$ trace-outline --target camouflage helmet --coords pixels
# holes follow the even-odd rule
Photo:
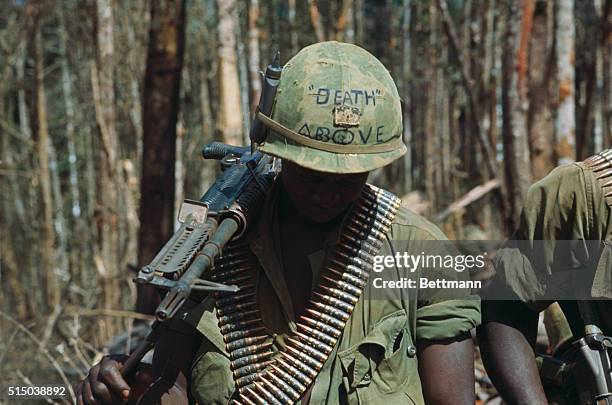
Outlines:
[[[398,91],[389,73],[379,60],[365,50],[355,45],[330,41],[308,46],[295,55],[283,68],[271,118],[259,113],[259,118],[271,131],[260,147],[263,152],[291,161],[303,167],[323,172],[340,173],[360,173],[383,167],[406,153],[406,147],[402,141],[402,115]]]

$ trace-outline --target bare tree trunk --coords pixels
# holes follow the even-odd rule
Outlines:
[[[79,242],[83,240],[81,213],[81,208],[79,184],[79,175],[77,167],[76,135],[75,132],[75,115],[74,98],[71,74],[69,66],[68,55],[66,50],[67,40],[67,35],[63,7],[59,7],[58,13],[59,21],[59,48],[62,88],[66,118],[66,128],[65,132],[68,154],[69,181],[70,211],[72,219],[71,224],[71,231],[68,236],[69,256],[69,264],[72,274],[75,275],[77,267],[79,268],[78,262]]]
[[[250,90],[250,111],[254,112],[258,104],[261,91],[261,79],[260,72],[261,68],[259,46],[259,31],[258,22],[260,14],[259,4],[259,0],[249,0],[248,23],[248,44],[249,66]],[[292,38],[292,48],[295,35],[295,28],[292,24],[290,27]],[[295,12],[295,0],[293,0],[293,15]],[[290,16],[291,14],[291,3],[290,5]],[[292,19],[296,18],[294,14]]]
[[[521,54],[527,50],[521,44],[525,43],[525,36],[530,35],[530,22],[528,17],[523,15],[531,9],[530,3],[534,0],[524,0],[520,9],[514,0],[506,0],[506,31],[504,41],[504,50],[502,60],[502,95],[503,125],[502,134],[504,146],[505,182],[510,202],[510,217],[507,221],[510,229],[514,229],[518,223],[518,218],[526,193],[531,181],[528,139],[527,132],[527,120],[528,100],[526,96],[524,77],[526,70],[522,66],[526,58]]]
[[[446,0],[436,0],[437,6],[440,12],[444,29],[449,40],[449,45],[453,48],[457,55],[457,60],[463,84],[470,110],[470,113],[473,118],[471,124],[478,140],[481,144],[485,158],[485,162],[492,178],[497,176],[497,163],[495,159],[494,151],[487,138],[482,130],[479,118],[480,114],[476,95],[474,93],[474,84],[470,74],[469,66],[464,58],[459,44],[459,40],[447,7]]]
[[[413,74],[412,79],[409,83],[410,87],[411,104],[410,108],[412,131],[414,135],[412,139],[412,147],[413,151],[412,158],[412,190],[417,189],[426,190],[426,173],[425,175],[427,158],[426,147],[426,139],[427,111],[426,107],[428,102],[427,98],[429,82],[428,77],[429,69],[422,69],[423,65],[429,65],[429,59],[426,63],[422,63],[420,56],[428,49],[428,24],[419,24],[415,23],[412,30],[414,40],[411,44],[411,62],[410,69]],[[428,21],[428,12],[429,8],[427,4],[423,2],[414,2],[414,21]],[[356,16],[362,11],[356,8]]]
[[[10,229],[5,219],[3,219],[4,213],[0,218],[0,223],[2,226],[2,230],[0,230],[0,248],[2,251],[2,256],[0,261],[3,271],[3,287],[7,288],[10,292],[6,297],[2,293],[0,299],[0,304],[6,306],[6,300],[11,303],[10,308],[14,308],[14,310],[18,319],[27,319],[29,314],[26,297],[31,294],[31,287],[29,287],[27,292],[19,278],[20,270],[22,266],[17,263],[14,250],[9,235]]]
[[[575,56],[574,49],[575,35],[574,12],[574,0],[558,0],[555,2],[556,8],[556,68],[558,84],[558,95],[559,99],[556,120],[556,150],[560,164],[576,160],[576,151],[574,83]]]
[[[299,45],[298,44],[298,34],[296,24],[296,0],[288,0],[288,9],[289,31],[291,48],[290,49],[291,55],[297,53]]]
[[[491,81],[491,73],[493,66],[495,53],[494,50],[495,24],[494,26],[495,18],[495,0],[487,0],[486,7],[486,13],[483,19],[483,42],[483,57],[482,78],[484,82],[483,88],[486,93],[492,84]]]
[[[612,0],[606,0],[602,15],[602,31],[601,44],[602,94],[601,105],[602,127],[602,134],[604,146],[608,147],[612,146]]]
[[[238,3],[234,0],[218,0],[219,25],[218,23],[219,41],[218,55],[219,61],[219,108],[217,120],[217,129],[225,143],[236,145],[242,145],[243,115],[241,106],[240,87],[238,73],[238,64],[236,52],[236,38],[235,33],[238,22],[236,7]]]
[[[236,48],[237,52],[237,57],[239,85],[239,92],[240,96],[242,117],[241,122],[242,126],[241,135],[241,145],[248,145],[250,142],[249,136],[250,112],[250,97],[249,84],[250,80],[249,67],[249,61],[247,56],[247,52],[245,48],[245,42],[248,41],[248,27],[246,36],[243,35],[240,20],[241,19],[237,18],[235,29],[235,33],[237,40],[237,44]],[[238,7],[242,7],[243,5],[239,3]],[[238,13],[239,15],[243,13]]]
[[[326,40],[325,37],[325,32],[322,21],[317,2],[316,0],[308,0],[310,17],[311,22],[318,42],[322,42]]]
[[[349,19],[352,15],[353,4],[353,0],[343,0],[339,16],[336,25],[336,32],[335,37],[336,41],[344,41],[345,35],[349,21]]]
[[[553,62],[549,38],[552,33],[548,31],[547,0],[538,0],[535,6],[533,26],[529,50],[529,70],[528,75],[530,102],[528,121],[528,130],[533,176],[534,180],[538,180],[546,176],[555,165],[556,160],[554,152],[554,131],[553,118],[549,93],[551,73]]]
[[[75,128],[75,116],[74,99],[71,76],[66,49],[67,40],[67,36],[64,18],[64,10],[61,6],[58,13],[60,23],[59,30],[60,35],[59,46],[60,59],[62,83],[62,88],[64,97],[64,105],[66,116],[66,139],[68,152],[70,196],[72,200],[70,205],[72,215],[77,221],[81,213],[78,179],[79,177],[76,165]]]
[[[214,57],[206,59],[205,55],[213,53],[210,50],[216,49],[215,41],[216,33],[212,32],[205,26],[201,26],[198,31],[196,39],[197,43],[195,50],[198,60],[203,62],[202,66],[198,70],[199,92],[201,124],[200,136],[196,137],[197,143],[193,143],[194,137],[188,137],[191,138],[189,148],[196,150],[202,148],[202,142],[211,142],[214,138],[214,132],[215,124],[214,115],[211,107],[212,95],[213,90],[209,86],[209,80],[217,75],[213,75],[215,70],[214,66],[217,59]],[[188,172],[186,176],[193,177],[191,184],[196,193],[200,194],[209,188],[214,180],[217,167],[217,163],[211,161],[197,162],[197,170],[191,170],[191,172],[197,172],[197,176],[193,176],[193,174]],[[209,59],[211,67],[209,67]]]
[[[580,78],[586,83],[585,96],[580,98],[584,100],[583,106],[577,105],[577,144],[577,157],[581,159],[594,151],[599,151],[607,145],[607,138],[610,133],[610,120],[606,116],[606,111],[609,111],[610,95],[610,73],[609,54],[612,47],[612,0],[577,3],[576,11],[577,13],[576,20],[584,27],[579,31],[583,32],[581,43],[577,43],[576,88],[579,89]],[[577,100],[581,94],[577,91]],[[575,41],[580,41],[578,36]]]
[[[207,78],[205,72],[201,70],[200,87],[200,94],[202,115],[203,119],[201,140],[212,140],[214,129],[213,115],[209,104],[210,98]],[[209,188],[214,180],[216,167],[213,162],[205,162],[203,168],[199,171],[200,175],[199,180],[196,184],[198,188],[198,193],[202,193]]]
[[[130,94],[131,98],[130,117],[135,132],[136,142],[136,151],[138,151],[135,161],[138,168],[141,166],[141,156],[143,137],[142,108],[141,86],[140,82],[142,75],[136,74],[131,77],[130,84]],[[130,46],[130,63],[136,71],[140,73],[138,69],[140,66],[139,61],[136,55],[138,53]],[[130,43],[134,43],[136,40],[136,36],[134,31],[134,27],[130,25],[128,29],[128,35]]]
[[[597,60],[599,36],[601,31],[601,25],[597,15],[594,2],[578,1],[574,10],[574,18],[576,29],[576,36],[574,42],[575,55],[574,71],[575,79],[574,86],[576,93],[574,98],[575,106],[575,123],[577,130],[575,135],[576,141],[576,159],[581,160],[594,152],[594,143],[596,134],[594,132],[595,105],[598,101],[597,84],[600,80],[597,73]]]
[[[528,56],[529,45],[532,32],[534,7],[535,7],[535,0],[522,0],[522,6],[520,32],[517,58],[518,60],[518,70],[517,85],[520,98],[523,103],[528,103],[527,92],[528,88],[527,77],[529,63]]]
[[[495,0],[486,0],[480,9],[474,11],[480,23],[478,26],[481,31],[477,34],[479,45],[474,57],[479,61],[479,73],[476,80],[478,91],[479,104],[481,104],[480,115],[477,119],[481,122],[480,126],[483,134],[495,150],[496,142],[494,134],[497,102],[496,96],[495,79],[491,73],[495,58],[495,51],[494,47],[496,4]],[[492,215],[500,215],[497,219],[502,217],[501,212],[504,208],[497,209],[493,208],[498,204],[496,199],[500,194],[499,187],[494,193],[484,196],[478,207],[473,209],[474,222],[478,223],[482,229],[492,229]],[[483,178],[479,173],[477,179]],[[460,197],[455,194],[454,199]]]
[[[595,151],[600,151],[604,149],[604,135],[603,137],[604,130],[603,126],[604,110],[604,103],[605,97],[603,93],[603,77],[604,73],[603,64],[603,47],[598,43],[596,50],[596,68],[595,66],[597,81],[596,85],[599,102],[594,108],[594,137],[593,142]]]
[[[25,261],[27,268],[27,282],[32,291],[26,298],[30,314],[40,313],[44,300],[44,289],[40,275],[40,267],[37,260],[33,259],[35,255],[28,255]],[[32,130],[25,88],[25,86],[20,86],[17,92],[17,102],[20,132],[28,141],[32,142]],[[39,212],[37,193],[35,191],[33,187],[27,187],[26,201],[29,203],[20,208],[20,202],[16,199],[16,213],[24,212],[21,217],[25,223],[34,224],[34,214]],[[21,50],[16,62],[17,80],[23,84],[25,81],[25,61],[29,57],[27,47],[23,46]],[[34,246],[34,250],[35,254],[42,250],[40,246]],[[31,239],[28,243],[35,243]],[[35,168],[31,171],[35,172]]]
[[[490,0],[489,11],[487,18],[488,33],[486,41],[487,52],[485,54],[485,65],[483,71],[488,89],[489,105],[488,109],[485,113],[488,117],[489,130],[487,136],[491,145],[497,145],[498,132],[497,95],[499,94],[498,90],[501,86],[500,74],[494,74],[494,68],[501,59],[501,46],[497,46],[503,36],[502,30],[499,27],[500,20],[497,10],[499,9],[497,0]]]
[[[49,161],[49,138],[46,95],[44,84],[44,61],[42,35],[39,18],[35,24],[35,48],[36,92],[36,110],[38,130],[37,135],[37,152],[39,167],[39,177],[43,207],[43,224],[44,234],[42,246],[43,280],[46,296],[46,304],[49,308],[53,308],[59,303],[60,297],[59,286],[54,266],[54,258],[55,234],[53,228],[53,202]]]
[[[166,0],[151,2],[151,25],[145,77],[143,115],[144,130],[141,184],[140,221],[138,265],[143,266],[149,263],[158,251],[173,233],[174,213],[176,138],[181,72],[183,61],[185,22],[185,0]],[[153,288],[139,286],[136,311],[152,314],[158,303],[158,297]]]
[[[411,55],[411,39],[410,35],[411,13],[411,9],[412,5],[410,0],[403,0],[402,5],[403,18],[402,25],[402,34],[401,38],[402,44],[402,58],[400,78],[401,82],[399,86],[401,90],[401,96],[404,102],[402,111],[403,117],[403,138],[408,150],[403,158],[403,182],[402,195],[406,193],[412,189],[412,125],[410,113],[411,109],[411,100],[410,89],[412,60]]]
[[[28,315],[27,296],[24,287],[20,279],[20,268],[16,261],[13,247],[19,240],[18,235],[10,236],[18,229],[16,225],[23,220],[16,214],[16,218],[11,216],[14,201],[20,200],[20,195],[16,193],[16,181],[9,178],[7,173],[5,178],[0,171],[0,186],[7,186],[0,188],[2,194],[0,216],[0,279],[10,294],[0,294],[0,309],[6,305],[5,299],[12,304],[19,319],[25,319]],[[3,129],[6,122],[4,97],[1,97],[5,94],[4,81],[9,82],[12,77],[10,73],[2,74],[3,82],[0,83],[0,167],[5,165],[10,171],[13,167],[12,151],[10,150],[10,135]]]
[[[451,81],[445,74],[444,66],[440,66],[438,74],[438,89],[436,115],[438,120],[438,134],[440,163],[438,169],[438,195],[445,195],[450,186],[449,182],[452,171],[451,162],[452,164],[451,152],[449,118],[449,85]],[[447,66],[449,61],[448,56],[448,50],[446,47],[442,53],[441,58],[444,62],[443,65]]]
[[[437,201],[435,189],[435,172],[437,165],[437,156],[438,152],[435,148],[435,144],[437,131],[437,120],[435,115],[437,90],[438,74],[439,70],[437,66],[438,62],[438,14],[435,4],[432,2],[429,7],[429,51],[428,60],[430,68],[430,74],[428,88],[426,116],[425,143],[425,189],[433,211],[437,211]]]
[[[281,49],[281,42],[280,37],[281,35],[279,27],[280,27],[279,16],[279,0],[268,0],[269,7],[268,20],[268,24],[270,28],[270,47],[272,51],[270,54],[275,52]]]
[[[355,44],[363,44],[364,42],[365,31],[364,12],[364,0],[355,0],[354,9],[354,14],[355,36]]]
[[[18,83],[24,83],[24,65],[26,54],[25,40],[15,50],[15,61],[14,65],[8,64],[4,67],[5,71],[1,75],[4,82],[11,82],[13,77],[13,69],[16,73]],[[19,121],[19,131],[25,142],[31,142],[31,133],[27,113],[24,86],[19,86],[17,90],[17,114]],[[20,192],[19,182],[13,181],[9,181],[10,191],[8,193],[12,198],[15,216],[18,223],[22,226],[26,224],[27,218],[25,205]],[[6,131],[3,141],[6,141],[6,154],[2,160],[5,163],[10,167],[12,167],[17,157],[14,153],[8,153],[8,148],[10,144],[8,131]],[[9,110],[7,115],[5,110],[0,110],[0,131],[2,131],[2,124],[8,122],[6,116],[11,116],[14,112]],[[3,104],[4,100],[0,102],[0,106]]]
[[[475,54],[477,39],[472,30],[478,18],[473,15],[476,8],[471,0],[464,1],[462,24],[456,29],[452,28],[454,24],[448,11],[446,1],[440,2],[440,8],[446,32],[449,39],[449,43],[453,43],[453,32],[461,33],[461,38],[457,38],[457,43],[461,44],[457,49],[457,60],[465,77],[470,81],[469,89],[465,86],[467,98],[478,97],[478,80],[473,79],[479,77],[479,64]],[[462,108],[462,114],[465,125],[464,131],[465,135],[466,157],[463,162],[464,167],[467,172],[468,187],[481,183],[486,177],[482,171],[482,148],[477,143],[472,141],[474,134],[482,133],[481,130],[470,131],[470,128],[479,128],[481,104],[475,101],[473,105],[478,109]],[[450,219],[458,230],[458,234],[462,233],[461,215],[455,213]],[[454,199],[460,198],[462,193],[460,190],[460,195],[455,196]]]
[[[468,77],[473,77],[471,52],[472,50],[471,42],[472,44],[471,26],[473,23],[473,13],[472,15],[473,2],[470,0],[465,0],[463,8],[463,13],[462,38],[463,42],[461,50],[462,59],[464,64],[464,69]],[[442,5],[444,10],[446,7],[446,1]]]
[[[437,63],[430,68],[437,69],[434,85],[435,87],[433,104],[434,106],[435,133],[433,145],[433,149],[435,152],[434,185],[434,192],[436,196],[436,204],[435,209],[438,210],[444,201],[444,196],[448,190],[446,182],[448,178],[450,160],[447,155],[448,149],[448,104],[447,79],[445,72],[445,68],[449,63],[446,39],[442,33],[442,25],[438,10],[436,10],[436,24],[431,26],[430,29],[435,31],[435,35],[437,39],[432,45],[437,49]],[[432,2],[432,8],[437,7]]]
[[[84,199],[85,202],[84,207],[83,235],[87,234],[80,246],[86,252],[81,257],[83,267],[90,266],[92,262],[95,263],[95,257],[99,255],[99,249],[97,239],[99,232],[100,209],[97,200],[97,179],[95,167],[96,160],[99,159],[99,154],[95,153],[96,148],[95,129],[86,123],[81,125],[82,136],[80,140],[80,155],[85,159],[84,177],[82,178],[84,185],[85,194]],[[97,284],[98,278],[91,277],[87,272],[81,271],[79,275],[80,286],[87,287]],[[91,72],[92,78],[92,84],[94,83],[93,76],[93,68]],[[90,64],[95,66],[94,61]]]
[[[49,163],[53,200],[54,204],[53,208],[54,214],[54,228],[57,239],[57,247],[54,253],[54,260],[56,263],[55,269],[56,277],[60,277],[64,281],[69,280],[68,259],[66,255],[68,250],[67,245],[67,238],[66,234],[67,230],[63,209],[63,198],[61,193],[56,152],[50,139],[48,145]],[[61,285],[58,281],[58,288],[61,290]],[[57,292],[61,297],[61,291]]]
[[[351,0],[351,3],[349,7],[347,7],[347,13],[346,17],[347,21],[345,30],[344,41],[348,43],[355,43],[355,1]],[[404,7],[404,5],[401,6]]]
[[[102,148],[99,159],[100,163],[98,175],[99,186],[98,197],[99,209],[97,213],[97,246],[95,252],[96,268],[103,282],[104,300],[104,307],[111,310],[119,301],[120,245],[120,232],[119,227],[120,217],[118,213],[119,203],[118,192],[120,188],[118,181],[119,172],[118,161],[119,144],[115,126],[116,117],[115,106],[114,75],[113,2],[109,0],[96,0],[96,38],[97,44],[96,61],[92,66],[92,89],[96,111],[96,117]],[[107,321],[104,325],[100,322],[102,338],[115,335],[117,323]]]
[[[122,268],[126,268],[131,271],[137,263],[139,241],[138,236],[140,225],[138,207],[140,199],[139,184],[139,173],[131,159],[123,159],[121,165],[123,186],[122,191],[124,202],[124,210],[125,216],[124,220],[125,238],[124,255]],[[128,284],[130,287],[130,293],[133,293],[128,297],[123,296],[123,305],[133,308],[137,300],[137,286]]]
[[[601,41],[601,59],[603,73],[602,76],[602,98],[601,102],[602,128],[603,128],[602,135],[606,147],[612,146],[612,0],[606,0],[602,18],[603,29]]]

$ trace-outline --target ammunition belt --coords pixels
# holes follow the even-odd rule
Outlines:
[[[215,293],[218,322],[231,361],[230,365],[237,390],[231,403],[244,405],[261,404],[281,405],[294,403],[301,398],[314,380],[332,351],[366,284],[373,265],[373,259],[380,249],[400,205],[400,199],[388,192],[367,184],[341,229],[341,241],[329,257],[320,276],[320,281],[306,305],[307,315],[299,317],[296,331],[289,334],[287,347],[272,359],[272,335],[266,334],[255,296],[255,276],[258,265],[245,242],[239,240],[228,245],[215,264],[212,277],[214,281],[239,285],[240,291],[236,293]]]
[[[585,167],[594,172],[599,183],[603,191],[606,202],[609,207],[612,207],[612,149],[608,149],[586,159],[582,162]]]

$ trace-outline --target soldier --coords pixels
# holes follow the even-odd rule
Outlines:
[[[424,242],[445,239],[439,228],[399,205],[399,200],[389,193],[366,184],[368,173],[402,156],[407,149],[402,141],[402,118],[399,94],[387,70],[375,57],[355,45],[327,42],[306,47],[284,66],[271,118],[259,113],[259,118],[271,131],[259,149],[282,160],[282,171],[266,199],[259,221],[242,239],[224,250],[224,256],[215,263],[215,280],[242,286],[240,294],[213,294],[200,305],[203,312],[197,328],[202,336],[189,373],[191,398],[201,404],[251,403],[358,404],[365,403],[474,404],[473,350],[470,332],[480,321],[479,300],[470,299],[445,299],[443,290],[418,299],[416,292],[374,291],[364,286],[374,255],[392,255],[396,252],[421,251]],[[106,358],[90,372],[79,388],[79,403],[105,402],[128,387],[118,374],[120,363]]]
[[[497,274],[490,295],[483,302],[483,324],[477,332],[485,365],[496,387],[507,402],[514,404],[548,404],[544,387],[551,401],[566,404],[595,403],[596,398],[605,398],[610,391],[609,356],[606,352],[606,345],[611,346],[605,336],[612,334],[612,307],[609,300],[612,296],[612,267],[610,242],[612,229],[612,218],[610,207],[612,165],[610,159],[612,151],[608,150],[581,162],[559,167],[529,189],[520,220],[520,224],[508,246],[498,252],[495,265]],[[536,338],[539,313],[554,301],[558,301],[569,323],[573,335],[572,340],[556,350],[557,358],[540,357],[536,363],[533,348]],[[492,301],[508,292],[514,297],[515,301]]]

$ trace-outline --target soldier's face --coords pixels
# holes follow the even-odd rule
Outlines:
[[[366,182],[368,173],[348,174],[336,174],[320,172],[304,168],[283,159],[281,177],[284,187],[293,203],[299,212],[305,219],[318,223],[328,222],[340,215],[352,202],[356,200]]]

